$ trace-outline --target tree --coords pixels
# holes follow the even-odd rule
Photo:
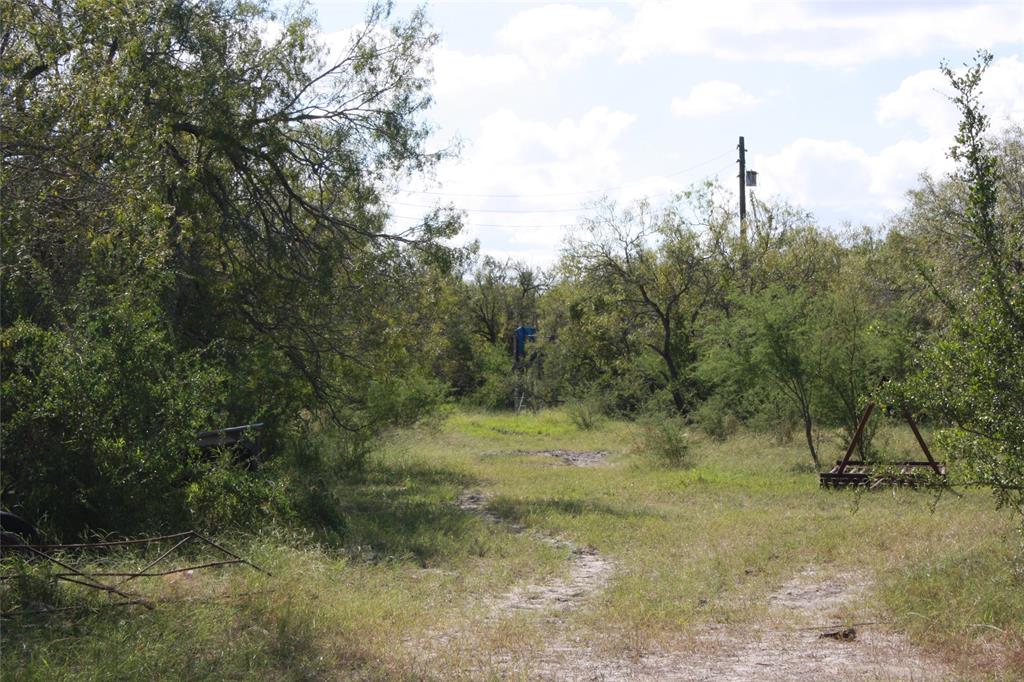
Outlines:
[[[815,435],[816,414],[829,387],[824,380],[830,369],[822,342],[823,324],[830,311],[828,298],[844,252],[835,238],[815,228],[809,215],[784,204],[759,204],[761,219],[750,222],[751,238],[745,248],[737,246],[716,260],[728,287],[719,298],[715,319],[707,324],[700,373],[713,388],[714,397],[708,410],[725,410],[747,420],[767,417],[784,422],[797,418],[803,430],[810,455],[816,467],[820,467]]]
[[[801,421],[810,455],[816,468],[821,468],[815,442],[813,409],[822,386],[821,375],[823,355],[817,341],[817,322],[815,318],[819,311],[815,299],[806,288],[788,289],[776,284],[761,291],[743,296],[739,299],[739,310],[719,336],[720,345],[711,353],[705,371],[719,371],[725,376],[740,374],[745,381],[755,385],[768,383],[782,393],[795,409]]]
[[[4,358],[4,476],[24,495],[29,473],[62,454],[70,432],[81,435],[76,448],[86,462],[113,448],[129,469],[171,409],[172,390],[155,391],[138,420],[108,420],[119,408],[114,403],[96,406],[112,433],[85,432],[74,409],[48,410],[16,387],[61,364],[81,349],[103,350],[111,329],[137,329],[151,336],[158,360],[152,368],[120,365],[115,352],[97,352],[83,384],[174,386],[174,373],[210,369],[223,379],[218,390],[192,393],[206,427],[260,419],[277,439],[304,413],[326,415],[349,430],[368,430],[388,417],[375,386],[395,371],[415,365],[421,316],[404,314],[429,268],[450,269],[458,256],[438,242],[459,228],[451,213],[435,212],[406,234],[390,232],[384,192],[404,176],[428,170],[440,156],[423,149],[429,129],[421,117],[430,103],[425,57],[437,39],[419,10],[406,21],[391,21],[389,4],[375,4],[340,55],[317,45],[313,20],[303,13],[278,17],[261,4],[229,0],[96,3],[35,0],[3,4],[0,68],[2,79],[3,308],[0,319],[6,343],[24,344]],[[185,443],[197,417],[176,422],[167,442]],[[121,392],[98,391],[116,402]]]
[[[885,378],[902,378],[906,373],[909,324],[885,270],[892,265],[885,257],[885,244],[866,231],[847,244],[828,290],[821,295],[815,343],[821,350],[821,379],[823,388],[818,397],[818,419],[824,423],[842,425],[847,441],[853,437],[868,398]],[[870,420],[858,441],[858,451],[862,458],[869,459],[875,454],[870,446],[879,420]]]
[[[639,345],[655,354],[659,361],[660,384],[668,391],[676,411],[684,415],[694,407],[697,386],[693,370],[696,359],[696,341],[700,318],[712,297],[712,280],[705,253],[697,233],[685,222],[676,205],[654,212],[645,201],[619,213],[614,204],[606,203],[599,207],[597,215],[584,221],[586,236],[573,240],[567,247],[564,266],[570,275],[587,280],[592,288],[610,301],[618,314],[622,331],[631,335]]]
[[[952,99],[961,113],[961,122],[950,154],[959,167],[943,190],[955,196],[940,216],[948,250],[942,264],[952,277],[935,278],[935,268],[917,262],[917,271],[946,310],[948,323],[928,347],[913,377],[891,391],[890,399],[924,409],[951,427],[941,435],[949,452],[967,466],[970,482],[992,488],[999,503],[1009,505],[1024,515],[1024,296],[1024,219],[1019,198],[1004,190],[1020,186],[1020,178],[1000,177],[1015,167],[1001,162],[993,141],[987,137],[988,120],[978,100],[984,72],[991,61],[991,54],[981,52],[962,74],[942,65],[954,92]]]
[[[538,298],[543,288],[542,275],[523,263],[510,260],[501,262],[490,256],[484,256],[472,274],[472,281],[466,285],[466,304],[471,316],[476,334],[493,347],[509,341],[512,330],[522,324],[536,324]]]

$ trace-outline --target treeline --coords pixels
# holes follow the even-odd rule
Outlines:
[[[437,212],[408,234],[390,234],[384,193],[405,176],[428,171],[440,156],[423,148],[428,128],[421,114],[430,103],[424,58],[437,39],[419,11],[403,22],[388,19],[389,5],[374,5],[342,54],[330,55],[315,42],[315,26],[308,15],[276,16],[258,3],[219,1],[56,2],[32,0],[2,6],[3,300],[3,504],[50,530],[67,535],[88,528],[129,532],[266,515],[268,498],[286,507],[294,496],[281,471],[237,477],[229,462],[200,457],[193,441],[198,430],[264,421],[267,450],[283,454],[326,424],[352,435],[342,441],[355,460],[373,428],[410,418],[439,399],[438,386],[419,359],[432,339],[433,280],[461,257],[439,241],[460,229],[456,220]]]
[[[827,229],[797,207],[758,201],[743,231],[734,221],[730,198],[713,185],[699,186],[664,207],[596,205],[547,272],[447,245],[461,225],[455,208],[435,210],[407,234],[388,231],[387,193],[412,174],[428,173],[441,156],[426,149],[429,84],[426,56],[437,41],[421,13],[393,22],[387,5],[373,6],[341,56],[325,54],[306,15],[277,16],[250,2],[129,2],[123,3],[29,2],[3,5],[2,232],[2,504],[64,538],[92,529],[121,532],[250,523],[268,515],[344,530],[322,484],[325,478],[358,471],[380,430],[415,421],[443,403],[457,400],[490,407],[567,405],[583,424],[599,414],[687,421],[723,438],[741,425],[800,436],[817,464],[816,439],[821,428],[851,429],[865,400],[889,376],[883,399],[911,406],[948,431],[950,445],[974,464],[973,475],[1019,506],[1024,478],[1024,390],[1021,249],[1024,132],[989,139],[976,96],[986,57],[962,76],[950,73],[965,120],[954,148],[962,170],[951,179],[924,179],[903,213],[879,231]],[[255,474],[197,450],[194,434],[203,429],[264,421],[270,461]],[[538,330],[522,358],[513,357],[512,332],[521,325]]]

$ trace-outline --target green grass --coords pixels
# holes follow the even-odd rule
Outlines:
[[[224,539],[275,575],[271,578],[239,567],[196,574],[188,579],[155,581],[148,589],[153,596],[178,599],[149,612],[135,607],[102,608],[99,599],[65,591],[65,599],[87,599],[96,609],[72,615],[18,618],[2,624],[3,679],[446,679],[480,661],[521,661],[520,673],[528,677],[530,656],[551,626],[534,613],[487,619],[488,601],[515,586],[565,574],[566,554],[538,537],[553,533],[594,548],[616,562],[613,580],[587,607],[568,614],[567,627],[605,652],[624,656],[679,642],[709,622],[748,622],[764,616],[765,597],[807,566],[871,577],[875,588],[846,609],[850,618],[886,621],[969,677],[1014,678],[1024,674],[1024,578],[1014,518],[996,510],[985,492],[967,491],[960,497],[906,489],[863,493],[820,490],[803,447],[747,434],[719,443],[690,433],[686,468],[665,467],[645,456],[641,432],[631,424],[607,419],[583,431],[562,411],[532,413],[455,412],[438,425],[393,433],[359,480],[321,480],[318,491],[337,513],[337,527],[298,531],[275,530]],[[489,510],[536,533],[518,533],[458,508],[458,498],[467,489],[487,493]],[[612,452],[605,467],[572,467],[530,452],[555,448]],[[886,436],[889,448],[905,446],[906,437],[897,430]],[[824,442],[825,461],[839,454],[841,442]]]

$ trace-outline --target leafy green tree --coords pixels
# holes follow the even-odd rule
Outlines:
[[[466,284],[466,306],[471,316],[476,335],[493,346],[507,345],[513,330],[523,324],[537,325],[537,302],[544,285],[541,273],[520,262],[510,261],[501,262],[491,256],[484,256],[473,272],[471,281]]]
[[[602,412],[629,414],[635,412],[663,386],[657,359],[645,347],[630,325],[631,319],[628,309],[617,305],[606,290],[589,278],[567,274],[548,290],[543,298],[540,326],[543,333],[539,343],[543,366],[542,394],[546,400],[556,403],[567,400],[588,402]]]
[[[814,297],[805,289],[788,290],[778,285],[773,285],[763,290],[743,297],[740,304],[742,313],[735,317],[731,326],[728,351],[718,354],[716,365],[720,366],[723,361],[736,363],[747,378],[753,377],[756,382],[768,381],[786,398],[796,411],[802,424],[809,452],[816,468],[821,468],[815,440],[813,410],[822,387],[821,375],[825,356],[817,341],[818,330],[816,318],[820,310]]]
[[[823,377],[834,369],[822,344],[823,327],[830,312],[829,295],[844,252],[835,238],[815,228],[809,215],[783,204],[759,204],[760,218],[749,223],[751,238],[745,246],[732,239],[733,247],[719,259],[719,270],[727,272],[728,290],[719,300],[714,318],[707,323],[700,374],[713,388],[713,397],[703,411],[702,422],[718,423],[706,414],[727,411],[751,423],[768,419],[784,423],[794,418],[802,427],[814,466],[821,465],[816,445],[816,415],[829,388]]]
[[[611,306],[622,333],[631,336],[630,344],[653,353],[657,359],[656,373],[651,377],[667,391],[677,413],[686,414],[695,406],[699,387],[694,371],[701,316],[707,309],[712,296],[713,279],[707,266],[705,250],[697,233],[684,219],[678,207],[672,206],[655,212],[644,201],[620,213],[611,202],[600,206],[597,215],[584,221],[585,235],[570,242],[565,255],[564,266],[569,275],[589,282],[589,287]]]
[[[935,277],[935,266],[916,269],[946,310],[948,325],[928,348],[913,377],[892,392],[889,399],[922,407],[951,427],[942,434],[948,451],[967,465],[970,481],[992,488],[998,501],[1024,514],[1024,266],[1024,216],[1018,196],[999,196],[1009,188],[1020,187],[1021,175],[1007,177],[1014,169],[1013,163],[1001,163],[994,142],[987,137],[988,120],[978,100],[983,75],[992,57],[983,51],[962,74],[942,66],[955,92],[952,100],[960,110],[961,122],[951,154],[959,167],[944,190],[954,197],[940,216],[948,250],[941,262],[948,276]]]
[[[863,233],[846,246],[829,290],[822,295],[817,321],[818,330],[814,342],[821,350],[821,380],[824,388],[818,395],[817,418],[825,424],[842,425],[847,441],[853,436],[868,398],[885,378],[902,378],[906,373],[910,340],[908,323],[889,284],[885,269],[891,265],[884,256],[885,244],[869,233]],[[875,454],[870,445],[880,420],[872,419],[866,426],[858,445],[860,457],[871,459]]]
[[[308,414],[323,415],[354,432],[405,417],[420,398],[405,400],[392,379],[420,366],[425,297],[419,287],[430,280],[429,270],[452,270],[459,256],[439,243],[459,228],[452,213],[435,212],[409,233],[390,232],[384,192],[405,176],[427,170],[439,157],[423,148],[429,129],[421,117],[430,103],[425,57],[437,40],[420,10],[405,21],[391,21],[389,4],[375,4],[339,55],[318,44],[312,18],[301,12],[277,16],[264,5],[233,0],[193,1],[54,2],[31,0],[2,5],[0,130],[3,264],[1,322],[5,343],[19,349],[3,358],[5,504],[32,504],[31,516],[67,514],[56,526],[75,526],[74,510],[60,511],[67,487],[29,493],[39,466],[62,472],[71,441],[88,468],[108,442],[126,442],[123,452],[138,452],[153,434],[172,427],[179,458],[191,456],[185,444],[199,422],[208,427],[259,419],[268,423],[272,445]],[[92,390],[94,431],[85,430],[77,407],[47,408],[45,394],[24,389],[40,372],[51,377],[84,347],[97,354],[75,390]],[[118,353],[101,353],[113,328],[138,330],[140,349],[155,349],[151,369],[117,362]],[[184,392],[197,400],[194,416],[168,421],[176,400],[168,386],[204,384],[207,371],[221,378],[217,390]],[[113,419],[132,382],[142,382],[138,417]],[[98,514],[76,522],[113,527],[125,517]],[[103,473],[108,493],[132,477]],[[156,478],[172,489],[179,482],[171,466]],[[86,486],[93,505],[104,487]]]

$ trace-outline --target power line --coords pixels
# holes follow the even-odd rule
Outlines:
[[[571,222],[544,224],[517,224],[495,223],[480,223],[473,221],[463,224],[467,227],[509,228],[517,229],[528,228],[548,229],[566,227],[575,224]],[[401,216],[393,215],[392,219],[409,220],[420,222],[422,221],[422,217]]]
[[[537,224],[485,223],[470,220],[464,223],[464,227],[489,228],[532,229],[551,229],[568,227],[573,226],[573,222]],[[545,213],[568,212],[584,213],[587,209],[583,206],[572,209],[557,209],[532,211],[526,210],[511,210],[507,211],[478,209],[458,209],[467,213],[477,212],[484,213]],[[393,219],[422,222],[422,217],[391,215]],[[731,161],[715,171],[712,175],[717,176],[731,166],[734,161]],[[435,206],[400,204],[394,203],[398,206],[420,208],[438,208]],[[652,198],[674,193],[674,190],[647,196]],[[730,151],[716,158],[731,154]]]
[[[519,199],[536,198],[574,196],[608,192],[644,184],[645,179],[619,185],[602,188],[569,192],[529,194],[493,194],[471,193],[440,192],[411,190],[399,190],[399,192],[409,194],[419,194],[432,196],[470,198],[515,198]],[[733,153],[729,151],[675,172],[661,176],[666,178],[678,176],[714,162]]]
[[[513,214],[535,214],[558,213],[577,213],[587,210],[583,205],[574,207],[547,209],[484,209],[462,208],[457,209],[470,213]],[[406,208],[437,209],[440,205],[412,204],[401,202],[391,202],[391,205]],[[647,198],[657,198],[678,192],[680,190],[669,190],[648,195]],[[730,163],[711,174],[717,176],[726,168],[732,165]],[[731,154],[727,153],[721,155],[714,160]],[[706,165],[709,161],[701,165]],[[521,195],[525,197],[531,195]]]

